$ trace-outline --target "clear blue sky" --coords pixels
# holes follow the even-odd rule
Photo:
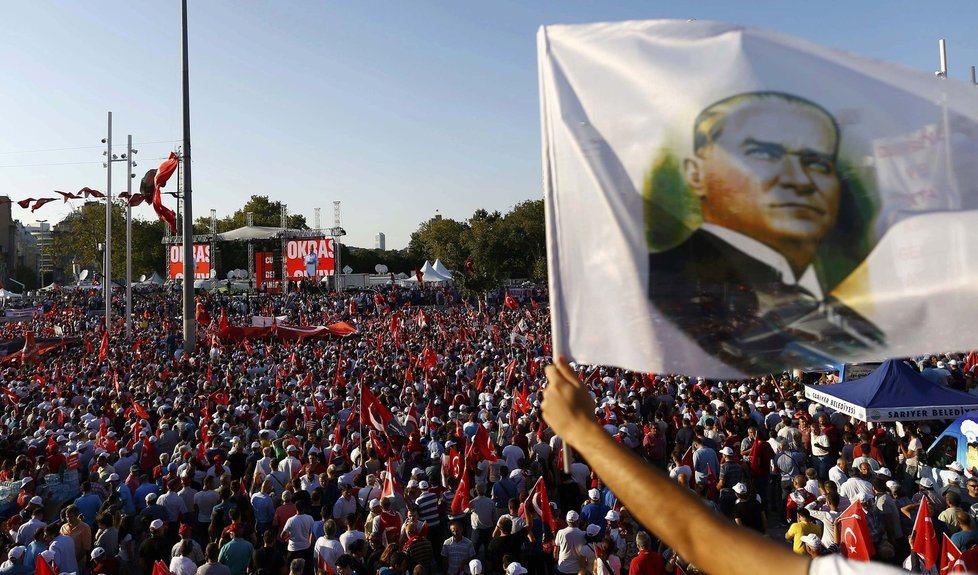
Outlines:
[[[372,248],[376,231],[386,232],[389,248],[403,248],[417,225],[438,210],[447,217],[466,219],[477,207],[505,211],[520,201],[542,197],[535,35],[539,25],[635,19],[690,18],[727,21],[777,30],[839,49],[930,71],[938,67],[937,39],[947,38],[951,77],[968,80],[970,64],[978,64],[978,43],[974,33],[978,2],[862,1],[816,2],[710,0],[693,2],[496,0],[489,2],[442,1],[190,0],[192,142],[195,216],[216,209],[221,217],[240,207],[251,193],[269,195],[312,220],[314,207],[321,207],[324,228],[332,224],[332,201],[340,200],[349,244]],[[7,1],[0,12],[0,114],[0,193],[14,198],[52,196],[51,190],[104,189],[107,179],[101,163],[107,111],[112,110],[118,154],[130,132],[138,144],[138,174],[157,165],[182,138],[180,82],[179,0]],[[14,206],[14,217],[29,224],[41,218],[56,222],[70,210],[59,202],[32,213]],[[113,169],[113,191],[125,190],[125,165],[119,162]],[[151,218],[152,209],[142,205],[136,213]]]

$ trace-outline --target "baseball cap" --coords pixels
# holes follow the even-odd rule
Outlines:
[[[110,482],[115,482],[120,480],[120,476],[116,473],[112,473],[108,478],[109,483]]]
[[[815,548],[819,547],[821,545],[821,541],[818,535],[814,533],[811,533],[801,538],[801,541],[807,545],[808,547]]]
[[[509,478],[513,480],[518,480],[522,475],[522,470],[518,469],[513,469],[509,474]]]
[[[612,509],[607,512],[605,516],[605,520],[614,522],[620,520],[620,516],[618,512]]]
[[[569,522],[576,522],[578,521],[580,517],[578,513],[573,510],[571,510],[567,512],[566,517],[566,521]]]
[[[524,575],[528,573],[527,569],[517,562],[513,562],[508,565],[505,571],[506,575]]]
[[[483,566],[480,560],[474,559],[469,562],[469,571],[471,575],[484,575]]]
[[[947,468],[958,473],[963,473],[964,469],[963,465],[957,461],[953,461],[947,465]]]
[[[592,537],[598,535],[600,531],[600,527],[595,524],[589,524],[586,529],[586,535]]]
[[[588,492],[589,499],[593,501],[596,501],[600,499],[600,492],[596,489],[590,489]]]
[[[185,524],[181,524],[178,531],[179,535],[189,534],[192,533],[192,528],[190,524],[184,523]]]
[[[720,453],[725,456],[731,456],[735,453],[734,452],[732,448],[728,446],[726,446],[722,448]]]
[[[105,549],[101,547],[97,547],[92,550],[91,555],[92,560],[96,560],[106,554]]]
[[[372,509],[377,508],[381,506],[380,500],[375,498],[370,500],[369,504],[369,508]]]
[[[8,552],[8,559],[12,560],[16,560],[20,558],[24,555],[26,551],[26,547],[18,545],[12,548]]]
[[[876,474],[881,476],[888,477],[892,477],[892,473],[891,472],[888,468],[884,467],[880,467],[876,472]]]
[[[892,480],[890,480],[886,482],[886,487],[891,490],[892,490],[896,489],[900,487],[900,483],[896,481]]]
[[[921,479],[920,478],[919,484],[920,486],[926,488],[924,489],[929,489],[933,488],[935,482],[931,479],[926,477]]]
[[[159,530],[163,528],[163,521],[159,519],[154,519],[150,524],[150,529],[153,530]]]
[[[43,499],[39,496],[33,496],[28,503],[40,506],[43,505]]]
[[[151,502],[156,500],[157,498],[157,494],[155,493],[150,493],[145,496],[145,501],[147,502]]]
[[[742,483],[738,483],[733,486],[733,490],[736,494],[741,495],[745,494],[747,492],[747,488],[745,484]]]
[[[421,490],[426,490],[430,487],[428,482],[426,481],[420,481],[418,485]]]

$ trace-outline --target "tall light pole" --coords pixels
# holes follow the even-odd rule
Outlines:
[[[134,177],[133,168],[137,165],[133,160],[133,155],[138,152],[132,148],[132,134],[127,136],[127,153],[123,156],[127,162],[127,169],[128,173],[127,184],[126,213],[126,304],[126,316],[125,323],[127,340],[132,340],[132,256],[131,223],[131,209],[132,181]]]
[[[183,224],[184,277],[183,286],[183,324],[184,352],[188,354],[195,352],[196,342],[196,322],[194,314],[194,294],[192,201],[190,117],[188,37],[187,14],[187,0],[181,0],[182,47],[182,70],[183,116],[184,203]]]
[[[112,113],[111,110],[108,114],[108,121],[107,136],[105,140],[107,147],[106,153],[107,159],[106,163],[107,175],[105,224],[105,244],[103,270],[105,309],[105,330],[111,334],[111,314],[112,296],[111,273],[111,249],[112,227],[111,221],[112,209],[112,194],[111,190],[112,180],[112,164],[115,159],[112,153]]]

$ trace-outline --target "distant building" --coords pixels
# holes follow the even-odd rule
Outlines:
[[[36,239],[37,247],[39,254],[37,268],[42,285],[47,282],[44,281],[45,275],[53,272],[53,260],[47,249],[51,243],[53,236],[53,231],[49,222],[38,222],[38,226],[26,226],[26,230]]]
[[[386,243],[385,234],[382,232],[378,232],[375,238],[375,249],[383,251],[386,250]]]

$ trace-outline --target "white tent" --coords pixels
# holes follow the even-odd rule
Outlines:
[[[244,226],[218,235],[218,239],[222,241],[243,241],[272,239],[280,236],[283,232],[283,228],[260,226]]]
[[[425,282],[440,282],[453,281],[450,276],[446,277],[441,274],[434,268],[430,262],[426,261],[420,270],[423,275],[422,280]]]
[[[432,267],[437,273],[446,278],[450,279],[453,277],[451,270],[444,266],[440,259],[436,259]]]
[[[7,299],[12,299],[23,298],[22,294],[15,293],[10,291],[5,288],[0,288],[0,298]]]
[[[152,277],[148,278],[144,283],[148,284],[157,285],[163,285],[164,281],[158,273],[154,271]]]

